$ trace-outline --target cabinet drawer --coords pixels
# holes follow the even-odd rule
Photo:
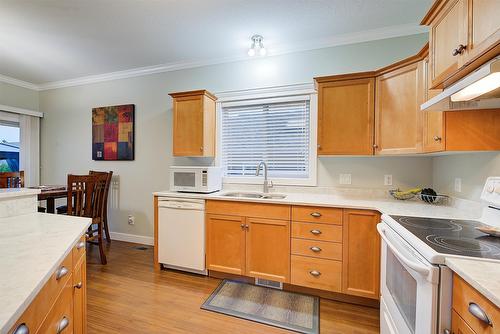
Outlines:
[[[342,243],[336,243],[313,240],[302,239],[292,238],[291,247],[291,253],[294,255],[299,255],[320,258],[335,260],[342,260]]]
[[[318,289],[326,290],[336,292],[341,292],[342,262],[338,261],[322,259],[293,255],[291,256],[291,283],[297,285]]]
[[[267,204],[248,202],[225,201],[213,200],[208,200],[206,203],[206,212],[212,214],[241,216],[248,217],[272,219],[290,220],[290,206],[277,204]]]
[[[31,333],[35,333],[41,324],[60,292],[69,281],[71,286],[71,279],[70,281],[72,266],[72,252],[70,252],[50,277],[47,283],[42,288],[38,294],[12,328],[9,333],[13,333],[20,324],[25,324]]]
[[[319,207],[307,206],[292,206],[292,220],[297,221],[319,223],[333,224],[338,225],[342,225],[342,209],[334,208]]]
[[[63,289],[56,302],[53,306],[40,328],[39,333],[43,334],[47,333],[68,334],[73,333],[73,287],[72,282],[70,279]]]
[[[79,262],[79,261],[83,254],[85,254],[86,244],[85,236],[82,236],[75,246],[73,247],[72,254],[72,258],[73,266],[76,266]]]
[[[498,333],[497,331],[500,326],[500,310],[492,303],[458,276],[454,274],[453,281],[453,308],[457,313],[476,333],[489,334]],[[469,310],[470,304],[472,303],[476,304],[487,316],[490,320],[493,326],[490,326],[473,315]]]
[[[334,242],[342,242],[342,226],[331,225],[310,223],[296,222],[294,221],[292,224],[292,237],[297,238],[314,240]]]

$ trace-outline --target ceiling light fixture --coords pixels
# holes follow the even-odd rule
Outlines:
[[[248,50],[248,54],[251,58],[252,57],[256,55],[264,56],[267,54],[267,50],[265,48],[263,42],[263,37],[260,35],[255,35],[251,37],[252,43],[250,49]]]

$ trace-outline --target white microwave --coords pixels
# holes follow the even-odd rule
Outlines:
[[[220,167],[200,167],[194,166],[190,167],[186,166],[170,166],[170,191],[205,193],[209,193],[221,190],[222,186],[222,171]]]

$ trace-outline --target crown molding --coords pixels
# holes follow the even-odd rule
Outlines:
[[[31,83],[0,75],[0,82],[6,82],[15,85],[35,90],[40,91],[97,83],[154,74],[206,66],[242,61],[251,61],[260,57],[250,58],[245,55],[233,57],[225,57],[207,60],[180,62],[169,63],[101,74],[81,77],[65,80],[36,84]],[[417,24],[406,24],[376,29],[344,34],[302,43],[296,43],[292,45],[283,45],[270,49],[268,57],[338,46],[412,35],[428,32],[428,27],[420,26]]]
[[[25,88],[33,90],[39,90],[39,86],[33,83],[28,82],[0,74],[0,82]]]

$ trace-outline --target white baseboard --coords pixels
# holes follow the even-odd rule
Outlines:
[[[148,245],[154,245],[154,239],[153,237],[138,235],[129,234],[116,232],[110,232],[110,234],[111,240],[115,240],[128,242],[141,244]]]

